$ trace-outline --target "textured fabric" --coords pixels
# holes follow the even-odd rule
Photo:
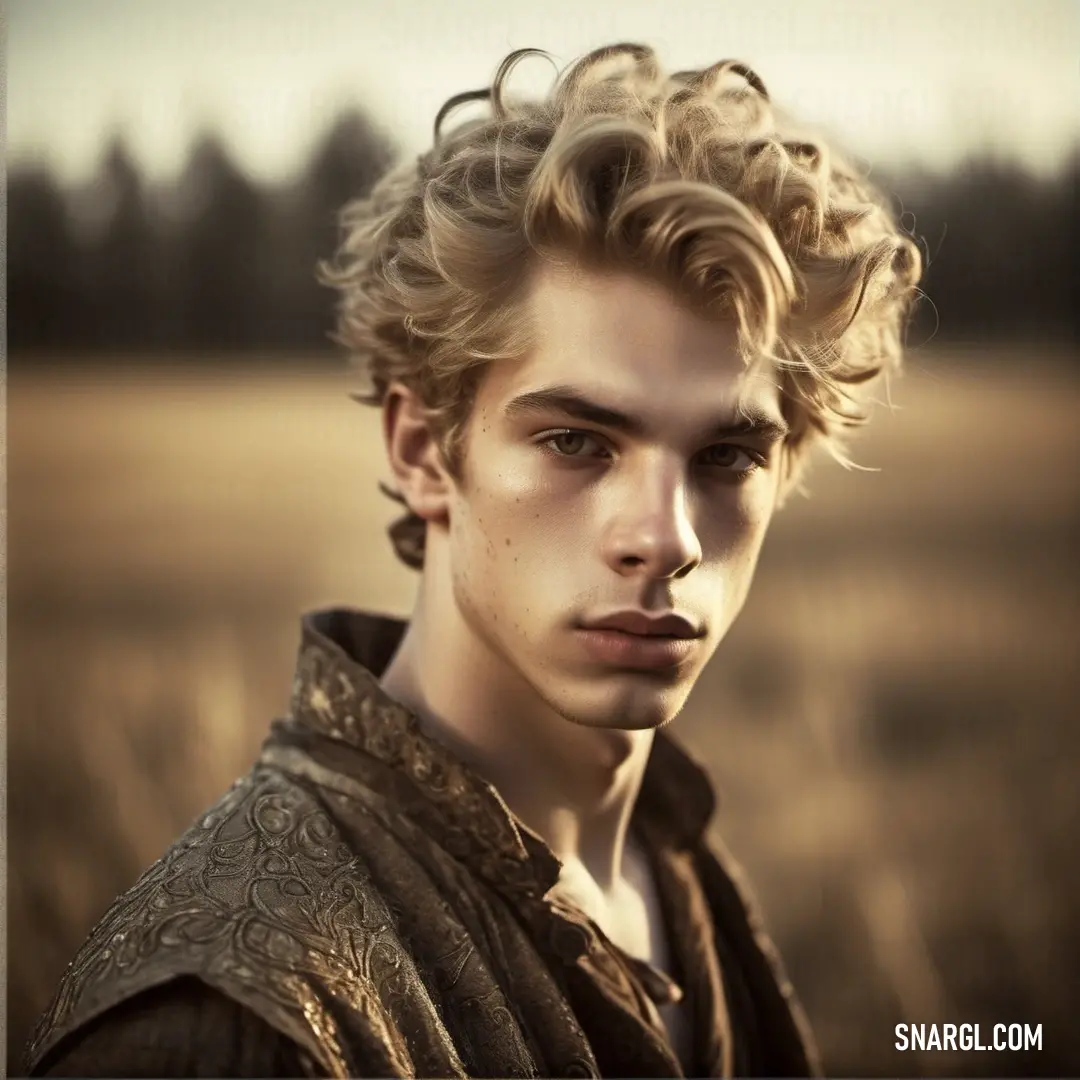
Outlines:
[[[181,1036],[163,1029],[162,1060],[157,1063],[132,1041],[131,1008],[153,1017],[155,992],[176,1012],[168,987],[181,977],[198,980],[219,1005],[186,1001],[184,1040],[207,1049],[193,1071],[273,1076],[273,1060],[328,1076],[559,1076],[804,1075],[818,1068],[804,1020],[756,912],[705,838],[715,801],[706,775],[661,731],[655,743],[631,824],[652,865],[672,948],[672,972],[659,972],[619,949],[579,910],[553,890],[561,866],[545,843],[517,820],[497,793],[381,690],[377,681],[405,632],[400,621],[335,609],[305,618],[289,718],[275,722],[255,766],[112,906],[71,965],[27,1049],[31,1070],[57,1069],[83,1046],[115,1047],[106,1069],[82,1075],[122,1075],[125,1046],[135,1067],[167,1076]],[[670,1045],[661,1012],[680,997],[693,1020],[693,1051],[681,1062]],[[232,1036],[214,1035],[225,998],[241,1008]],[[245,1043],[245,1029],[272,1057],[270,1065]]]
[[[57,1077],[171,1078],[192,1077],[303,1077],[307,1069],[295,1042],[278,1033],[249,1010],[194,978],[176,980],[127,1000],[81,1029],[65,1052],[55,1056],[46,1075]]]

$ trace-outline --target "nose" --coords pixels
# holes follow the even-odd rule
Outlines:
[[[623,576],[637,575],[652,579],[682,578],[701,563],[702,555],[700,543],[689,513],[687,484],[680,468],[673,464],[655,463],[650,467],[638,470],[613,496],[618,501],[606,531],[604,557],[609,566]]]

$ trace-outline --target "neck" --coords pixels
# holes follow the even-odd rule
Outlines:
[[[565,868],[560,881],[588,906],[604,902],[623,888],[624,856],[628,827],[653,742],[654,731],[589,727],[569,721],[548,705],[503,656],[471,629],[452,597],[433,585],[430,564],[423,578],[408,629],[380,683],[384,690],[415,714],[426,732],[447,746],[493,786],[519,820],[546,842]]]

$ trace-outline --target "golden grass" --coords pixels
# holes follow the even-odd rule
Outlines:
[[[1080,1069],[1075,1015],[1080,873],[1076,869],[1076,604],[1071,545],[1076,539],[1079,380],[1017,351],[1014,363],[980,369],[978,356],[919,355],[892,395],[903,409],[879,415],[855,456],[881,473],[847,473],[826,464],[814,475],[814,499],[795,502],[776,522],[746,611],[698,687],[676,727],[717,778],[724,793],[719,828],[751,873],[835,1075],[1056,1074]],[[9,1036],[15,1052],[91,923],[190,819],[246,767],[270,719],[286,706],[299,611],[331,601],[406,613],[414,578],[394,561],[382,531],[395,509],[373,492],[382,459],[374,413],[346,401],[347,378],[333,374],[139,375],[95,368],[14,376],[9,385]],[[1043,1023],[1042,1055],[897,1055],[892,1049],[894,1023],[902,1021]]]

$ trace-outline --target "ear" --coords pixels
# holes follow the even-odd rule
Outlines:
[[[405,385],[395,382],[388,387],[383,404],[383,433],[389,461],[397,487],[410,510],[425,521],[447,521],[453,481],[446,467],[426,408],[417,394]]]

